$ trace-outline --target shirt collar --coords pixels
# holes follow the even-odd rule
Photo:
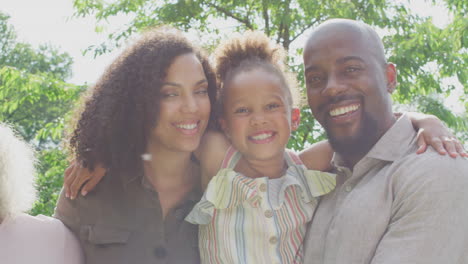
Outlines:
[[[404,153],[406,153],[408,148],[414,140],[416,133],[410,120],[404,113],[383,136],[379,140],[363,158],[362,160],[366,158],[372,158],[385,161],[394,161],[398,158]],[[332,159],[332,164],[336,167],[345,167],[345,163],[343,159],[339,154],[335,152]]]

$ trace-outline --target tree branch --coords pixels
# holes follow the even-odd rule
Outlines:
[[[208,6],[213,8],[225,15],[234,19],[243,24],[249,29],[253,30],[254,28],[250,21],[249,22],[248,18],[243,18],[226,9],[226,8],[221,7],[212,3],[207,3]]]
[[[292,42],[305,32],[305,31],[311,27],[319,21],[319,19],[314,19],[313,22],[310,23],[303,28],[299,33],[292,37],[290,42]]]
[[[286,20],[290,14],[290,1],[286,1],[284,4],[285,6],[284,10],[279,29],[278,37],[278,41],[277,41],[279,44],[282,37],[283,41],[281,42],[283,47],[287,50],[289,49],[290,40],[289,39],[289,26],[291,26],[287,23],[285,23]]]
[[[269,22],[268,5],[268,0],[263,0],[262,3],[263,12],[263,16],[265,24],[265,34],[268,36],[270,36],[270,27]]]

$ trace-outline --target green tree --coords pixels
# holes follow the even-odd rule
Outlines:
[[[467,95],[468,61],[468,21],[467,16],[468,4],[462,0],[431,1],[446,6],[454,17],[453,22],[441,30],[432,24],[430,18],[418,16],[412,13],[405,4],[396,1],[382,0],[216,0],[167,0],[163,1],[141,0],[133,1],[117,0],[110,3],[99,0],[74,0],[75,16],[95,15],[98,22],[105,22],[109,18],[123,13],[133,19],[121,30],[109,34],[109,41],[92,47],[96,55],[106,52],[121,44],[131,35],[148,27],[163,24],[170,24],[182,29],[196,31],[203,36],[206,45],[216,45],[217,41],[232,31],[261,30],[289,51],[295,40],[299,41],[307,30],[330,18],[340,17],[360,20],[389,33],[384,38],[388,53],[389,60],[397,64],[399,71],[399,83],[398,92],[394,94],[394,99],[397,103],[409,105],[414,109],[422,112],[435,114],[453,128],[461,132],[459,136],[468,140],[468,117],[466,112],[457,116],[444,106],[443,101],[456,86],[443,84],[443,80],[448,78],[455,82]],[[290,141],[290,147],[301,149],[307,143],[311,143],[323,138],[323,132],[311,115],[306,106],[302,111],[303,117],[302,125]],[[292,70],[298,73],[298,79],[303,87],[302,67],[299,57],[301,49],[291,50],[290,66]],[[464,103],[466,96],[459,99]],[[468,109],[467,102],[464,109]]]
[[[59,52],[56,48],[44,45],[36,49],[29,44],[18,42],[13,28],[8,22],[9,16],[0,12],[0,121],[12,124],[26,140],[36,147],[39,163],[37,185],[39,192],[39,197],[31,213],[51,215],[62,183],[62,177],[66,164],[65,155],[59,146],[62,137],[64,124],[68,112],[84,88],[66,83],[65,79],[70,77],[72,60],[68,54]]]

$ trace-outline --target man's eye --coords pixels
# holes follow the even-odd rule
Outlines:
[[[351,66],[346,68],[346,72],[351,73],[356,72],[361,70],[361,68],[359,67]]]
[[[322,77],[320,76],[310,76],[306,78],[307,83],[311,85],[316,85],[320,83],[322,81]]]

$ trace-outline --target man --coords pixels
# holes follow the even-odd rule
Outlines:
[[[36,197],[36,192],[34,186],[35,165],[33,149],[23,141],[19,139],[7,125],[0,123],[0,263],[16,264],[37,263],[60,264],[66,263],[71,264],[82,264],[84,260],[79,242],[74,236],[59,220],[41,215],[35,217],[24,213],[31,208]]]
[[[417,155],[416,134],[408,118],[404,115],[397,120],[392,112],[391,93],[395,90],[397,73],[394,65],[386,62],[383,45],[375,31],[366,24],[351,20],[335,19],[326,22],[316,28],[309,37],[304,50],[304,63],[308,102],[315,117],[325,129],[335,153],[332,162],[337,174],[337,185],[335,190],[321,200],[308,231],[305,242],[305,263],[334,264],[393,263],[468,263],[468,162],[460,157],[455,159],[439,155],[431,148],[423,155]]]

